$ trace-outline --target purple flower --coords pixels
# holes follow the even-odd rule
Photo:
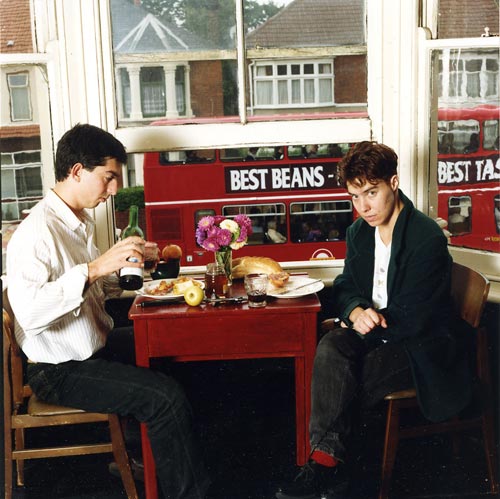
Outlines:
[[[195,233],[197,243],[206,250],[215,252],[227,248],[238,249],[245,245],[247,241],[248,235],[252,234],[252,229],[251,220],[245,215],[240,214],[235,216],[233,219],[218,215],[202,217],[199,221]]]

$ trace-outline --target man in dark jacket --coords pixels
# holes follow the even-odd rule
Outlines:
[[[310,430],[311,456],[294,481],[280,489],[276,495],[279,499],[294,498],[312,499],[322,497],[333,498],[346,488],[347,480],[343,467],[355,409],[373,406],[390,392],[415,387],[423,414],[434,422],[456,415],[469,402],[471,394],[471,380],[463,347],[458,332],[462,325],[452,312],[450,290],[452,261],[447,248],[447,239],[436,222],[414,208],[413,204],[399,189],[397,170],[397,156],[393,150],[382,144],[364,141],[355,145],[339,165],[339,178],[342,186],[347,188],[359,217],[347,230],[347,253],[343,272],[334,280],[333,291],[334,314],[340,319],[339,327],[326,334],[318,344],[313,370]]]

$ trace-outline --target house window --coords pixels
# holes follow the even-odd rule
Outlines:
[[[489,51],[479,54],[475,51],[453,50],[443,50],[442,58],[439,64],[440,76],[440,83],[439,94],[440,98],[454,102],[473,101],[482,102],[486,99],[494,99],[499,97],[498,83],[499,65],[498,51]]]
[[[41,167],[41,155],[40,151],[22,151],[24,152],[2,153],[1,158],[2,168],[1,173],[2,189],[2,220],[7,221],[19,221],[22,217],[22,210],[31,208],[42,198],[43,194]]]
[[[305,62],[295,61],[285,63],[281,62],[263,61],[256,64],[254,75],[254,94],[255,108],[312,107],[330,106],[334,104],[333,93],[333,60],[322,60]]]
[[[29,75],[26,71],[25,73],[8,74],[7,76],[10,99],[11,121],[28,121],[32,120],[32,115],[29,84]]]
[[[141,92],[141,100],[143,117],[158,117],[165,116],[166,112],[165,83],[163,67],[143,67],[140,72]]]

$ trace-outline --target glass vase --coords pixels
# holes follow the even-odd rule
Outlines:
[[[232,286],[232,249],[225,249],[227,250],[215,251],[215,261],[224,268],[224,271],[228,281],[228,286]]]

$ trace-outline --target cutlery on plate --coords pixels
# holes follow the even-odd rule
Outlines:
[[[273,295],[280,295],[285,294],[301,289],[319,282],[322,282],[322,279],[317,279],[308,282],[304,284],[298,286],[292,287],[286,288],[288,287],[274,289],[272,292]]]

